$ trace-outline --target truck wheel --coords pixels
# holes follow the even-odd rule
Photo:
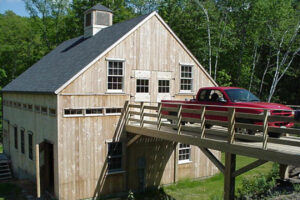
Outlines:
[[[271,137],[276,138],[280,138],[283,134],[282,133],[268,132],[268,135]]]
[[[256,133],[252,130],[251,130],[244,128],[236,128],[235,131],[240,134],[253,135]]]

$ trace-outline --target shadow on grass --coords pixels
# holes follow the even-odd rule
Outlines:
[[[22,192],[22,189],[16,185],[11,183],[0,183],[0,200],[23,200],[27,199],[23,196]]]
[[[137,200],[168,200],[176,200],[176,199],[166,193],[163,188],[156,188],[158,189],[154,189],[148,190],[142,193],[138,193],[134,194],[134,199]],[[127,199],[126,197],[125,199]]]

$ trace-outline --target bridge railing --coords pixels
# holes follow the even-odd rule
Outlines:
[[[192,132],[201,138],[205,138],[210,135],[218,136],[227,138],[227,142],[232,144],[236,142],[236,140],[251,142],[260,142],[263,149],[267,149],[270,143],[293,146],[300,146],[300,130],[289,126],[292,123],[298,123],[293,117],[294,111],[288,110],[283,110],[255,108],[229,107],[225,106],[207,105],[194,104],[190,105],[178,103],[146,103],[142,102],[138,104],[129,102],[126,117],[126,122],[141,127],[147,126],[160,130],[164,127],[170,127],[176,130],[177,134],[181,134],[185,131]],[[243,134],[241,130],[251,131],[258,134]],[[208,126],[226,127],[224,128],[208,128]],[[284,134],[289,136],[283,136],[279,138],[273,137]],[[261,113],[257,114],[254,111],[261,110]],[[288,128],[284,126],[288,124]],[[217,117],[221,120],[216,120]]]

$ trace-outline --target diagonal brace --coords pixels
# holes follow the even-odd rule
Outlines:
[[[141,137],[143,135],[136,135],[129,141],[128,141],[126,146],[128,147]]]
[[[233,176],[236,177],[255,168],[260,166],[266,163],[267,162],[269,161],[261,160],[257,160],[237,170],[233,173]]]
[[[210,153],[212,152],[206,148],[199,147],[201,151],[205,154],[216,167],[224,174],[225,168],[223,164],[212,154],[214,153]]]

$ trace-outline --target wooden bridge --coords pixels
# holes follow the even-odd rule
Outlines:
[[[135,104],[126,102],[124,107],[119,126],[124,128],[127,132],[136,134],[132,139],[128,141],[127,146],[135,142],[139,137],[144,136],[158,138],[170,141],[198,146],[203,152],[225,176],[224,183],[224,199],[228,200],[234,198],[235,182],[235,177],[244,173],[269,161],[280,163],[282,168],[288,165],[300,166],[300,129],[292,128],[280,128],[267,126],[271,122],[279,122],[283,123],[288,122],[298,123],[293,117],[281,115],[270,115],[270,110],[259,108],[265,112],[261,115],[236,112],[237,107],[220,107],[222,111],[213,111],[210,105],[198,105],[200,109],[188,109],[182,104],[173,104],[172,107],[166,107],[159,103],[145,103]],[[240,169],[236,170],[236,154],[256,158],[258,160]],[[211,153],[209,149],[225,152],[225,166]],[[210,120],[206,119],[207,115],[212,116],[225,116],[229,120],[225,121]],[[260,120],[262,125],[257,125],[249,123],[242,123],[236,119]],[[252,130],[257,133],[253,135],[246,135],[235,131],[243,129]],[[189,113],[198,114],[200,118],[185,118],[182,113]],[[279,138],[269,137],[268,133],[287,134]],[[169,111],[176,115],[163,115],[164,111]],[[213,125],[211,129],[206,128],[207,125]],[[281,109],[278,113],[285,113]]]

